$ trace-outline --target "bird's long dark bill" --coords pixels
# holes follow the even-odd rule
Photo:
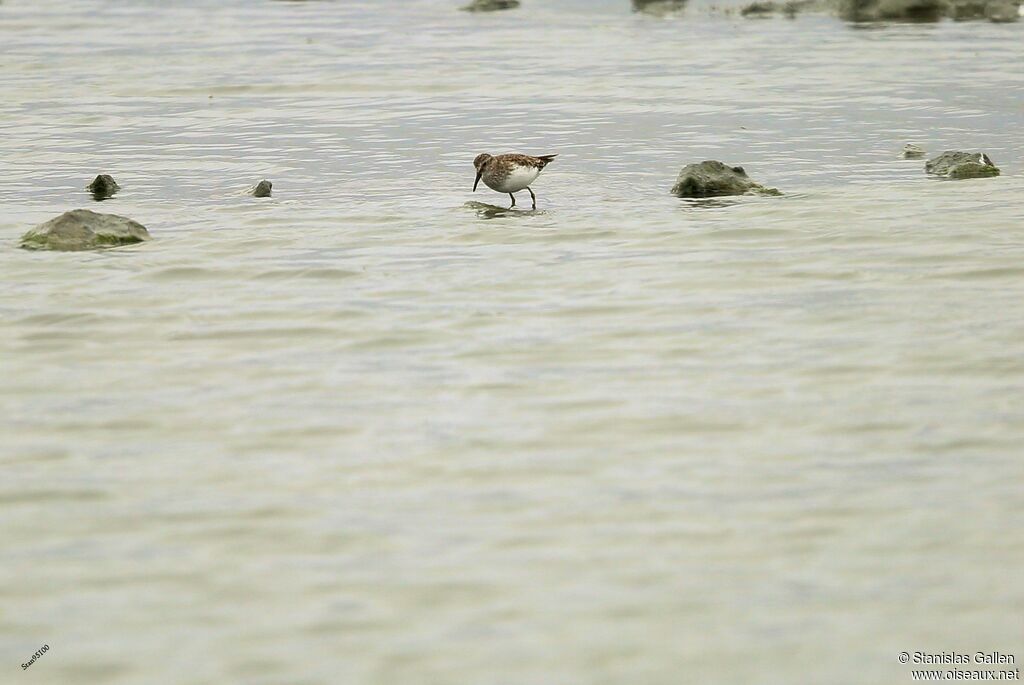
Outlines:
[[[482,174],[482,172],[478,172],[476,176],[476,177],[473,188],[474,193],[477,188],[477,186],[481,178]]]

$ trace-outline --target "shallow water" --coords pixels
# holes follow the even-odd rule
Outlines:
[[[854,27],[825,16],[751,21],[694,11],[663,19],[630,12],[626,0],[529,2],[519,11],[473,16],[444,0],[361,2],[7,0],[0,5],[0,274],[0,453],[5,477],[0,482],[0,648],[4,667],[32,683],[492,683],[496,684],[910,682],[899,651],[1001,651],[1021,658],[1024,402],[1024,25],[975,22]],[[77,206],[132,216],[155,236],[146,245],[94,253],[34,253],[16,249],[18,236],[34,225]],[[539,210],[505,212],[505,196],[472,189],[472,157],[486,150],[560,154],[535,184]],[[688,204],[667,194],[680,166],[709,157],[739,165],[786,196]],[[954,182],[926,178],[922,161],[897,159],[908,140],[929,149],[984,149],[1004,171],[1001,178]],[[96,173],[112,173],[124,190],[97,206],[83,188]],[[244,190],[263,177],[274,180],[274,197],[257,201]],[[23,675],[20,666],[45,642],[51,648]]]

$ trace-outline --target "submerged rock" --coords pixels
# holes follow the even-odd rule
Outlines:
[[[937,21],[943,17],[947,9],[945,0],[839,0],[839,15],[847,21],[862,22],[888,20],[915,21]]]
[[[947,15],[957,21],[987,19],[997,23],[1018,21],[1020,14],[1019,3],[1015,0],[948,0]]]
[[[461,8],[463,11],[476,12],[492,11],[516,8],[521,4],[520,0],[474,0],[467,5]]]
[[[996,22],[1010,22],[1019,20],[1019,0],[837,0],[840,17],[849,21],[864,22],[889,20],[902,21],[937,21],[945,17],[960,21],[986,19]]]
[[[947,11],[947,15],[951,18],[959,21],[981,19],[985,17],[986,10],[989,0],[949,0]]]
[[[108,198],[115,194],[121,187],[115,181],[112,176],[105,174],[100,174],[87,186],[87,190],[91,192],[95,200],[100,201]]]
[[[916,159],[924,156],[926,152],[922,147],[912,143],[908,143],[904,145],[901,154],[902,158],[907,159]]]
[[[677,197],[712,197],[753,193],[767,195],[782,195],[778,190],[765,187],[751,180],[741,166],[731,167],[719,161],[705,161],[697,164],[690,164],[682,168],[671,191]]]
[[[771,15],[779,11],[781,6],[778,3],[769,1],[758,1],[745,6],[740,10],[740,14],[745,17],[754,16],[754,17]]]
[[[268,180],[262,180],[251,189],[250,192],[254,197],[262,198],[263,197],[270,197],[272,190],[272,183]]]
[[[948,17],[957,20],[989,20],[995,22],[1017,21],[1024,15],[1023,0],[714,0],[703,3],[690,3],[692,11],[728,16],[740,15],[747,18],[761,18],[777,16],[792,18],[799,14],[824,14],[837,15],[842,19],[853,22],[936,22]],[[631,0],[633,10],[658,15],[669,15],[687,6],[687,0]]]
[[[996,0],[987,4],[985,11],[985,17],[990,21],[994,23],[1009,23],[1018,21],[1024,11],[1024,6],[1020,6],[1007,0]]]
[[[986,154],[980,152],[946,151],[937,157],[926,162],[925,169],[927,173],[956,179],[979,178],[999,176],[1000,171]]]
[[[125,217],[109,214],[102,214],[82,209],[67,212],[32,229],[22,236],[20,246],[25,249],[42,250],[78,251],[127,245],[149,240],[150,236],[146,228],[137,222]]]
[[[653,14],[666,14],[682,10],[686,4],[687,0],[632,0],[632,4],[633,10]]]
[[[948,177],[952,179],[965,179],[995,177],[1000,175],[1000,169],[993,164],[975,163],[966,163],[955,166],[948,174]]]
[[[741,8],[740,14],[746,17],[766,17],[778,13],[790,18],[795,17],[799,12],[807,10],[812,11],[822,11],[828,9],[827,4],[824,0],[789,0],[785,2],[775,2],[771,0],[759,0]]]

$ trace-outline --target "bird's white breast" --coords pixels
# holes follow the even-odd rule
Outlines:
[[[514,166],[510,174],[498,183],[498,187],[492,189],[506,193],[513,193],[524,189],[534,181],[540,173],[540,169],[530,166]]]

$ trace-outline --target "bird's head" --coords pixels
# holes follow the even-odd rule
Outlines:
[[[473,163],[476,170],[476,178],[474,183],[473,190],[475,192],[485,167],[493,158],[490,154],[482,153],[475,158]]]

